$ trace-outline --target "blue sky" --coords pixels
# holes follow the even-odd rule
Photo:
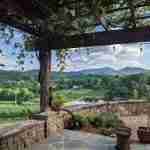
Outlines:
[[[84,69],[94,68],[111,67],[115,69],[120,69],[126,67],[139,67],[147,69],[150,69],[150,53],[149,49],[150,45],[148,44],[141,45],[141,43],[136,43],[138,44],[119,45],[115,45],[115,52],[114,49],[114,45],[109,46],[97,47],[92,47],[88,48],[90,52],[90,54],[87,54],[87,50],[83,48],[81,48],[76,52],[74,52],[74,51],[70,53],[70,59],[67,59],[66,61],[67,67],[66,65],[66,70],[70,70],[70,71],[74,70],[76,71]],[[143,51],[142,52],[140,51],[140,47],[143,47]]]
[[[73,48],[70,52],[69,55],[66,60],[66,67],[65,71],[77,71],[79,70],[92,68],[111,67],[117,69],[119,69],[125,67],[139,67],[143,68],[150,69],[150,52],[149,47],[150,49],[150,44],[145,44],[137,43],[135,44],[119,45],[115,45],[115,52],[114,49],[114,45],[109,46],[97,47],[89,47],[88,50],[91,53],[89,54],[88,55],[87,48],[81,48],[76,50],[75,52]],[[4,51],[3,55],[0,55],[0,64],[5,64],[6,66],[0,69],[11,70],[20,70],[20,67],[17,65],[16,60],[16,55],[12,55],[12,52],[17,52],[18,50],[13,47],[14,43],[14,41],[13,40],[11,44],[5,44],[4,40],[0,40],[0,49],[3,49]],[[31,59],[30,57],[27,57],[25,61],[25,70],[38,69],[39,69],[39,64],[36,58],[37,57],[34,57],[33,62],[33,64],[30,63]],[[56,59],[55,51],[53,51],[52,60],[52,66],[53,70],[59,70]],[[21,34],[17,32],[15,36],[14,40],[20,42],[22,40],[21,35]],[[96,32],[104,30],[100,27],[96,27]],[[143,52],[140,51],[140,47],[143,47]]]

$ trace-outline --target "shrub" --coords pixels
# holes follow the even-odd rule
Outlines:
[[[29,108],[25,108],[22,110],[22,114],[26,116],[27,116],[28,119],[30,119],[32,115],[32,110]]]
[[[55,109],[59,109],[62,105],[63,107],[63,105],[66,101],[64,97],[61,95],[57,94],[58,95],[55,95],[53,100],[52,103],[52,107]]]
[[[107,129],[116,128],[122,124],[121,120],[119,120],[118,116],[116,114],[108,112],[103,112],[105,113],[100,113],[94,116],[90,116],[86,117],[79,114],[74,114],[73,116],[73,120],[74,128],[79,129],[84,126],[91,125],[94,127],[98,128],[102,128]]]
[[[113,100],[113,98],[117,97],[126,98],[126,100],[129,96],[129,91],[127,87],[123,86],[119,87],[121,86],[113,86],[109,88],[108,89],[105,93],[104,96],[105,101],[109,101]]]
[[[89,124],[94,125],[95,125],[96,119],[95,121],[96,117],[94,116],[87,116],[87,117]]]
[[[22,100],[17,98],[16,101],[17,106],[18,105],[22,105],[23,103],[23,101]]]
[[[86,102],[97,102],[99,99],[97,97],[87,96],[82,99]]]
[[[95,120],[95,124],[97,127],[108,128],[115,128],[119,126],[120,124],[121,126],[121,122],[116,114],[108,112],[103,112],[105,113],[101,113],[96,116]]]
[[[89,124],[89,121],[87,117],[84,117],[78,114],[73,114],[73,125],[75,129],[80,129],[80,128]]]
[[[95,118],[94,126],[98,127],[102,127],[103,120],[102,116],[98,115],[96,115]]]

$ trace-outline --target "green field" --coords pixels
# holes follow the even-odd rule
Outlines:
[[[15,102],[9,101],[0,100],[0,126],[5,126],[10,124],[14,124],[14,123],[27,118],[29,114],[34,112],[38,112],[40,108],[39,107],[39,101],[37,100],[32,100],[32,102],[27,102],[20,105],[17,105]],[[57,95],[60,95],[65,99],[66,103],[65,105],[69,105],[70,102],[81,99],[86,96],[97,97],[103,96],[103,91],[88,89],[79,89],[77,90],[63,90],[55,91],[54,94],[54,98],[56,94]]]
[[[70,90],[60,90],[55,92],[54,95],[57,94],[59,94],[63,96],[65,100],[69,102],[72,101],[78,100],[83,98],[87,96],[92,97],[103,97],[104,95],[104,91],[100,90],[86,89],[78,89],[74,90],[72,89]]]
[[[18,105],[14,103],[16,102],[4,101],[0,101],[0,127],[10,125],[15,123],[19,121],[27,119],[28,115],[30,115],[30,113],[34,112],[38,112],[39,110],[39,103],[31,102],[33,103],[25,103],[21,105]]]

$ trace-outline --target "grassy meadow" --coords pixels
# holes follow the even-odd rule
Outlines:
[[[69,89],[71,90],[67,89],[69,90],[59,90],[54,93],[54,97],[56,93],[56,95],[62,95],[67,102],[76,101],[74,100],[79,100],[87,96],[88,98],[88,96],[91,97],[103,97],[104,95],[104,91],[100,90],[88,89]]]
[[[9,125],[14,124],[19,121],[27,119],[27,118],[30,114],[30,113],[34,112],[38,112],[39,110],[39,103],[35,102],[30,102],[24,103],[21,105],[17,105],[15,102],[5,101],[0,100],[0,127],[6,126]]]
[[[14,124],[16,122],[23,120],[25,120],[30,114],[35,112],[39,112],[40,108],[39,99],[33,99],[32,101],[26,102],[25,102],[20,105],[17,104],[13,101],[0,100],[0,127],[5,126],[10,124]],[[59,95],[63,98],[65,102],[64,105],[70,105],[73,101],[82,99],[83,98],[86,96],[94,97],[94,96],[98,97],[103,96],[103,91],[96,90],[90,89],[70,89],[71,90],[67,89],[69,90],[60,90],[54,91],[54,98],[55,96],[55,95]]]

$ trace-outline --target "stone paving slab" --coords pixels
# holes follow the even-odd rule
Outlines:
[[[65,130],[63,135],[61,136],[53,136],[49,137],[47,141],[44,142],[46,143],[35,145],[33,146],[32,150],[115,150],[114,148],[115,144],[114,139],[108,138],[110,137],[105,137],[88,133],[83,132],[73,131]]]
[[[61,136],[50,136],[43,144],[39,144],[33,145],[32,150],[115,150],[115,145],[116,141],[115,138],[112,138],[95,134],[88,133],[76,131],[64,130],[64,134]],[[147,145],[133,144],[131,150],[150,150],[150,145]]]

